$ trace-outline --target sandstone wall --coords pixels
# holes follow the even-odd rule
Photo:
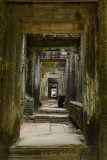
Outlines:
[[[18,19],[15,18],[8,15],[7,14],[7,10],[6,6],[5,1],[0,1],[0,21],[1,19],[0,26],[0,75],[0,138],[1,146],[5,146],[6,149],[10,144],[11,144],[17,140],[19,136],[20,124],[20,105],[22,93],[21,86],[21,80],[22,66],[21,61],[22,63],[22,36],[20,32]],[[3,155],[0,159],[4,159]],[[6,156],[6,153],[4,153],[4,156]],[[3,154],[3,150],[2,152],[1,156]]]
[[[99,148],[100,156],[101,160],[106,160],[107,158],[107,1],[105,0],[101,0],[99,3],[98,8],[98,12],[99,30],[99,68],[100,84],[99,82],[100,90],[100,106],[99,104],[100,110],[100,129],[99,144]]]

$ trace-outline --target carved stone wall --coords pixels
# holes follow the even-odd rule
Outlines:
[[[71,119],[74,123],[79,129],[83,130],[83,104],[78,102],[72,101],[70,101],[69,104],[69,114]]]

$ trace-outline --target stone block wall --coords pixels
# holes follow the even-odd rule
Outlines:
[[[8,16],[7,19],[7,24],[5,36],[5,43],[4,41],[5,47],[4,52],[2,58],[2,74],[3,78],[2,85],[2,106],[3,110],[2,121],[2,126],[6,133],[8,133],[10,143],[11,145],[12,141],[15,141],[19,135],[20,123],[20,105],[22,93],[21,86],[22,88],[21,82],[22,84],[22,62],[21,64],[22,58],[22,36],[20,32],[19,24],[18,20],[12,17]],[[8,123],[8,128],[7,126]]]
[[[33,115],[34,109],[34,99],[26,94],[25,97],[24,110],[23,114],[28,116],[29,115]]]
[[[99,151],[100,159],[102,160],[106,160],[107,158],[107,2],[106,0],[102,0],[100,1],[99,2],[98,9],[98,13],[99,31],[99,73],[100,81],[99,85],[100,89],[100,102],[99,106],[100,110],[100,122],[99,131],[100,129],[99,138]]]
[[[69,110],[69,101],[77,101],[82,103],[83,101],[83,70],[84,62],[83,57],[82,40],[83,39],[82,36],[79,36],[79,44],[76,46],[72,47],[72,49],[69,53],[67,60],[67,64],[66,67],[67,65],[66,69],[67,68],[66,72],[67,76],[66,75],[67,83],[66,88],[67,86],[66,95],[66,105]]]
[[[3,127],[2,126],[2,116],[4,115],[3,111],[2,102],[2,88],[3,78],[2,63],[3,57],[2,57],[4,53],[5,46],[4,41],[5,43],[5,37],[6,27],[7,23],[6,25],[7,17],[7,10],[6,1],[2,0],[0,2],[0,138],[1,136],[0,141],[0,158],[1,160],[5,160],[6,158],[6,156],[8,152],[8,143],[5,137],[5,132],[3,131],[5,131]],[[7,144],[7,148],[6,146]]]
[[[6,4],[4,0],[1,0],[0,3],[0,157],[1,155],[0,160],[4,160],[7,153],[5,152],[8,148],[8,146],[14,142],[19,138],[20,126],[20,105],[22,93],[21,87],[21,83],[22,63],[21,65],[22,59],[22,34],[20,33],[19,22],[15,17],[10,17],[12,16],[7,15],[7,8]]]
[[[70,101],[69,104],[69,112],[70,118],[79,129],[83,130],[83,104],[78,102],[72,101]]]
[[[71,78],[71,100],[81,102],[83,101],[82,94],[82,80],[83,76],[82,78],[83,67],[82,67],[84,62],[83,62],[82,58],[83,56],[83,52],[81,53],[80,49],[79,51],[80,46],[77,47],[79,48],[74,48],[71,54],[71,61],[70,68],[71,68],[70,70],[71,74],[70,72]]]
[[[84,44],[83,48],[84,58],[84,79],[83,91],[84,95],[83,112],[83,123],[84,121],[83,128],[84,134],[88,145],[92,147],[94,149],[98,150],[98,141],[99,131],[98,133],[99,127],[99,114],[100,110],[99,103],[99,61],[98,42],[98,33],[97,16],[97,11],[95,15],[90,16],[86,19],[84,27],[83,44]]]

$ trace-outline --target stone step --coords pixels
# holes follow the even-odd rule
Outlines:
[[[89,148],[85,146],[79,145],[72,145],[70,146],[61,146],[45,147],[22,147],[10,148],[8,160],[81,160],[79,159],[86,160],[95,160],[96,158],[95,153]]]
[[[64,115],[52,114],[36,114],[35,119],[35,123],[45,122],[56,123],[60,123],[63,122],[61,123],[65,122],[69,122],[69,115],[68,114]]]
[[[63,114],[65,115],[57,114],[42,114],[44,113],[41,114],[37,113],[39,114],[35,114],[34,116],[24,116],[24,122],[40,123],[41,123],[45,122],[43,123],[47,122],[54,123],[58,123],[69,122],[69,114]]]
[[[67,109],[63,108],[54,108],[44,107],[39,109],[39,113],[50,113],[63,114],[68,114],[68,113]]]

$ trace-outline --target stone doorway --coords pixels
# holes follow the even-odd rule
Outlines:
[[[48,81],[48,98],[51,99],[57,99],[58,95],[58,79],[53,78],[49,78]]]

